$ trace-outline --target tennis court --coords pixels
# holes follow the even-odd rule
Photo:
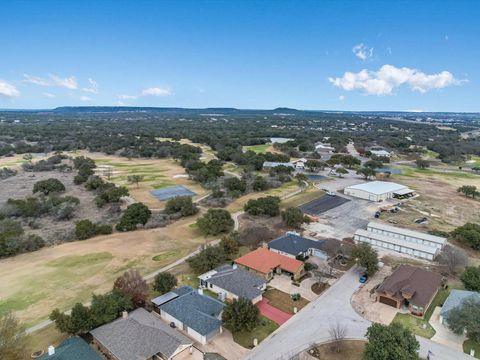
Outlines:
[[[181,185],[177,186],[171,186],[159,189],[152,190],[150,193],[159,200],[161,201],[165,201],[171,198],[179,196],[193,196],[197,195],[196,193]]]
[[[321,197],[313,200],[299,207],[304,213],[312,215],[317,215],[339,206],[345,203],[350,201],[350,200],[340,196],[333,196],[325,195]]]

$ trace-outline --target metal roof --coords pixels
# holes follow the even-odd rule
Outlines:
[[[404,247],[434,255],[437,253],[437,248],[413,242],[380,234],[365,230],[359,228],[355,233],[355,235],[363,236],[372,239]]]
[[[392,182],[378,181],[371,181],[373,182],[368,182],[360,184],[349,186],[344,189],[352,189],[365,191],[373,194],[380,195],[387,193],[391,193],[405,189],[408,189],[408,187],[397,183]]]
[[[169,292],[153,299],[152,302],[153,303],[158,306],[159,306],[169,301],[178,297],[179,295],[175,293],[171,292]]]
[[[408,229],[396,227],[386,224],[372,221],[368,223],[367,228],[372,228],[390,232],[403,235],[433,242],[440,244],[445,244],[447,239],[446,238],[429,234]]]
[[[295,166],[290,163],[276,162],[265,161],[263,164],[263,167],[273,167],[271,168],[278,166],[294,167]]]

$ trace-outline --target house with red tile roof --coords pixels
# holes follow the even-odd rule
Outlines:
[[[277,253],[269,250],[266,248],[259,248],[235,260],[235,263],[245,269],[256,272],[267,280],[273,278],[274,274],[286,273],[291,275],[295,281],[299,279],[304,275],[304,263],[300,261]]]

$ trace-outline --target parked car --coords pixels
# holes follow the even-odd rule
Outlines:
[[[419,218],[414,220],[415,223],[418,224],[424,224],[429,220],[425,217],[421,218]]]
[[[363,284],[364,282],[365,284],[368,279],[368,276],[365,274],[364,274],[359,278],[359,282]]]
[[[376,211],[374,216],[376,217],[374,218],[380,218],[381,212],[380,211]]]

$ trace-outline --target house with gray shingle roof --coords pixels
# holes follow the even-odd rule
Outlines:
[[[147,311],[141,307],[129,313],[124,312],[122,317],[110,323],[101,326],[95,329],[90,332],[93,338],[93,342],[101,352],[111,359],[120,360],[145,360],[154,358],[169,360],[174,359],[181,354],[193,352],[193,341],[165,323],[156,315]]]
[[[58,347],[49,346],[48,353],[39,357],[38,360],[102,360],[102,358],[82,339],[78,337],[71,337],[63,341]]]
[[[157,306],[157,310],[162,318],[174,326],[184,331],[192,338],[200,343],[205,344],[215,336],[222,332],[222,326],[221,315],[225,306],[221,301],[212,298],[203,294],[203,289],[196,290],[189,286],[183,286],[172,291],[178,296],[171,299]]]
[[[292,258],[297,258],[297,256],[301,256],[304,258],[310,256],[314,256],[326,259],[328,255],[323,251],[324,241],[315,240],[303,237],[294,232],[287,232],[286,234],[269,242],[268,245],[269,250]]]
[[[479,292],[463,290],[452,289],[449,295],[445,301],[441,309],[440,314],[440,321],[443,325],[448,326],[446,318],[448,314],[451,310],[460,306],[465,299],[473,298],[480,301],[480,294]]]
[[[262,295],[266,287],[265,279],[258,276],[253,273],[237,267],[236,263],[233,265],[225,264],[214,269],[199,276],[200,282],[200,287],[205,288],[215,293],[219,294],[219,298],[233,300],[241,297],[250,300],[254,304],[262,300]]]

